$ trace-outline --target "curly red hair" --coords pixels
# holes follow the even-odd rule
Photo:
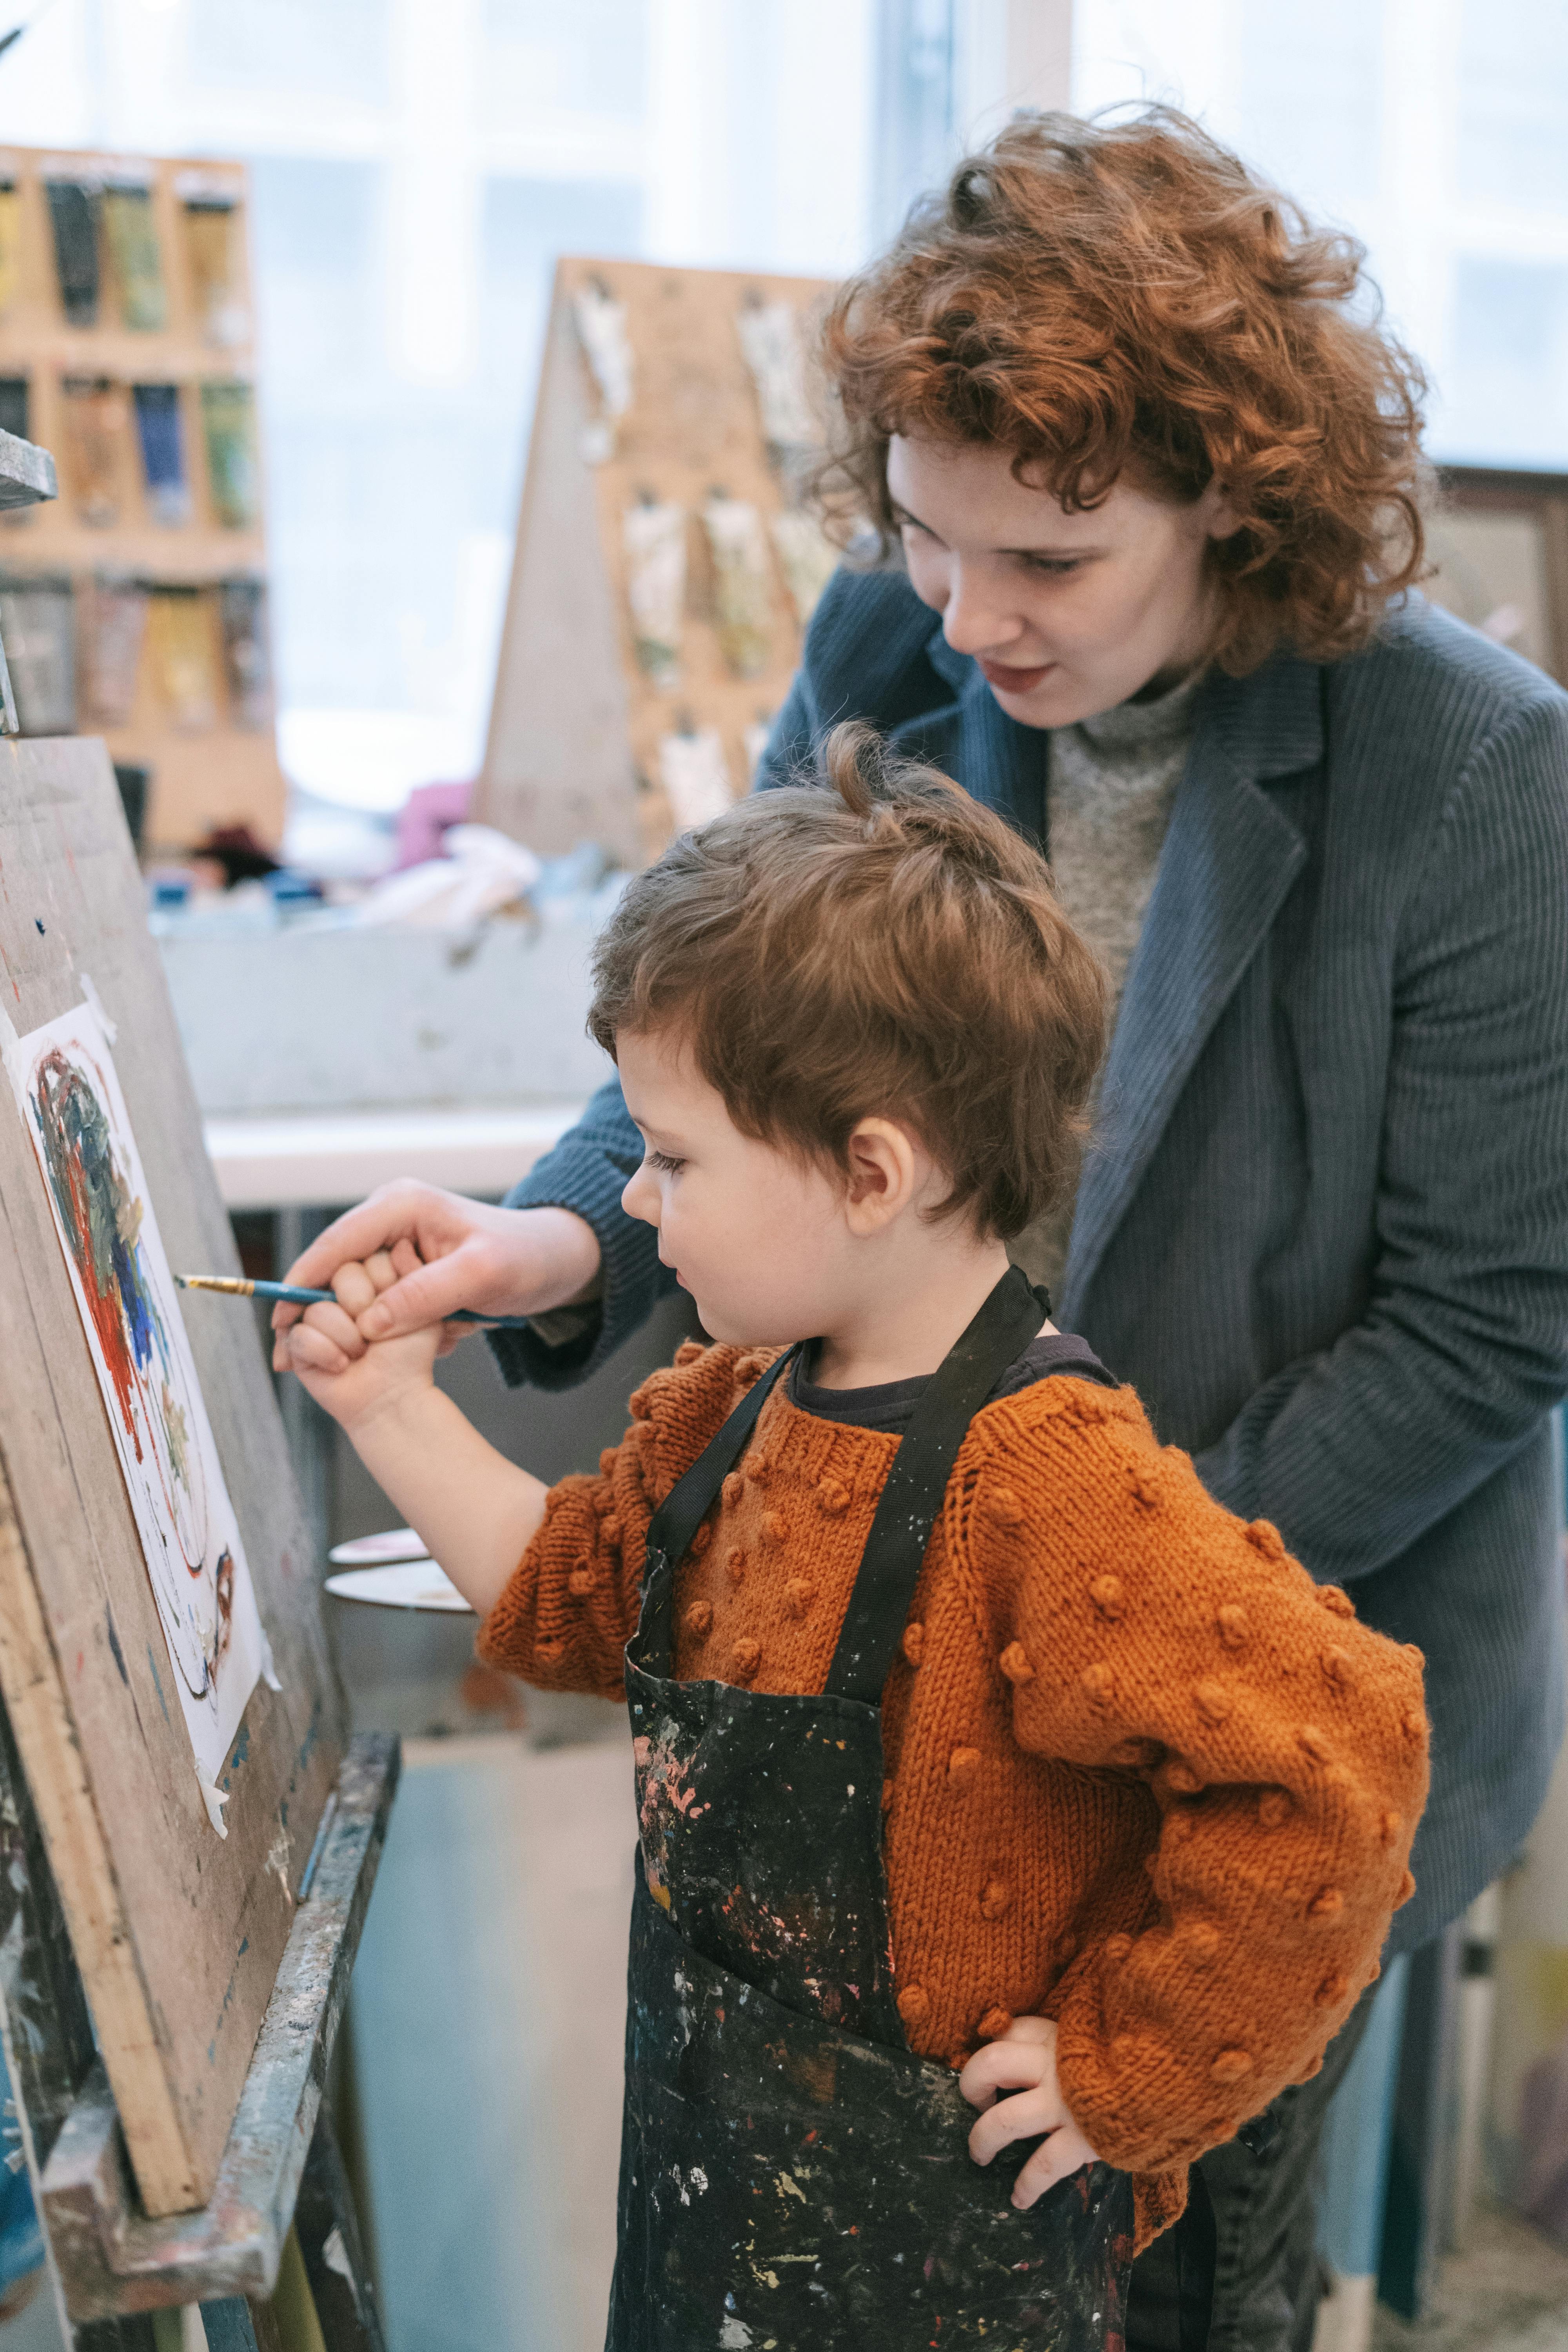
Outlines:
[[[1417,362],[1378,325],[1379,301],[1354,239],[1322,229],[1182,113],[1151,106],[1124,120],[1024,112],[915,208],[889,251],[840,290],[825,320],[822,351],[838,409],[837,446],[821,485],[828,512],[845,531],[869,513],[887,548],[896,536],[884,466],[892,434],[995,445],[1012,452],[1014,475],[1054,492],[1070,510],[1094,507],[1121,475],[1184,503],[1222,480],[1242,528],[1209,547],[1219,614],[1210,656],[1233,675],[1255,669],[1281,641],[1313,659],[1334,659],[1367,642],[1387,602],[1420,575],[1424,551],[1419,441],[1426,383]]]

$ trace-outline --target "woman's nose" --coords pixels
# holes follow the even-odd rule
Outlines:
[[[1016,641],[1025,627],[1023,616],[1009,610],[983,567],[963,564],[954,559],[950,567],[947,598],[942,609],[943,635],[955,651],[970,655],[1000,651]]]

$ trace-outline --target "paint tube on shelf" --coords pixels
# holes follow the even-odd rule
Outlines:
[[[0,172],[0,318],[7,312],[19,291],[22,252],[22,224],[21,194],[9,170]]]
[[[75,729],[75,601],[69,579],[41,576],[0,579],[0,643],[4,644],[22,734],[32,736],[68,734]]]
[[[58,285],[66,321],[72,326],[95,326],[99,320],[100,277],[99,236],[101,193],[98,183],[51,176],[45,183],[51,225]]]
[[[148,603],[146,654],[149,676],[172,727],[181,731],[200,733],[218,724],[220,663],[216,615],[210,597],[197,588],[160,585],[151,591]]]
[[[772,586],[766,541],[757,507],[714,489],[704,502],[702,516],[714,567],[714,620],[721,654],[730,671],[739,677],[754,677],[767,667],[771,643]]]
[[[206,183],[200,174],[186,174],[175,184],[182,200],[186,259],[192,285],[193,306],[205,341],[229,350],[248,340],[251,320],[244,299],[240,209],[237,191]]]
[[[258,474],[254,393],[250,383],[239,379],[205,380],[200,391],[210,495],[216,520],[226,528],[242,530],[255,527],[258,508]]]
[[[712,728],[698,728],[689,721],[683,729],[664,735],[658,742],[659,778],[668,800],[678,833],[699,827],[726,811],[735,797],[719,731]]]
[[[105,377],[68,376],[62,379],[65,473],[78,519],[94,528],[110,529],[120,521],[127,471],[129,425],[126,387]]]
[[[680,644],[686,586],[686,509],[677,504],[660,501],[645,492],[638,503],[626,510],[623,527],[627,569],[627,594],[632,618],[636,656],[641,672],[661,690],[673,690],[679,679]]]
[[[788,509],[771,518],[770,530],[780,564],[803,633],[807,627],[822,593],[842,558],[839,550],[827,539],[814,516],[799,509]]]
[[[107,256],[122,325],[132,331],[164,331],[168,322],[166,293],[153,216],[151,187],[145,180],[124,179],[106,184],[102,196],[102,214]]]
[[[30,383],[26,375],[2,375],[0,379],[0,431],[30,440]],[[39,509],[34,506],[0,509],[0,530],[9,533],[27,530],[34,525]]]
[[[119,728],[129,724],[132,717],[148,614],[148,594],[144,586],[136,581],[99,575],[79,601],[79,664],[82,724],[87,727]]]
[[[191,521],[192,499],[184,456],[179,387],[171,383],[139,383],[132,387],[147,506],[153,520],[163,526],[180,526]]]
[[[579,340],[598,392],[601,414],[586,425],[581,436],[581,453],[585,462],[599,464],[614,453],[618,419],[631,407],[634,380],[634,358],[627,333],[626,306],[615,299],[604,279],[595,276],[574,298],[573,310]]]
[[[784,300],[769,300],[755,289],[736,315],[739,338],[754,386],[770,461],[793,500],[799,496],[805,477],[820,457],[821,426],[812,409],[797,313],[794,306]]]
[[[2,375],[0,379],[0,430],[25,439],[30,438],[30,387],[26,375]],[[16,509],[25,513],[30,509]]]
[[[268,641],[266,583],[257,578],[237,578],[221,583],[219,602],[225,669],[231,720],[241,729],[258,731],[271,726],[273,714],[270,664]]]

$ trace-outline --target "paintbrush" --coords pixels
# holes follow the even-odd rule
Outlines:
[[[268,1280],[241,1277],[174,1274],[177,1287],[308,1306],[319,1303],[337,1303],[333,1291],[296,1286]],[[531,1322],[529,1317],[485,1315],[467,1309],[455,1311],[444,1319],[483,1325],[492,1328],[523,1328]]]

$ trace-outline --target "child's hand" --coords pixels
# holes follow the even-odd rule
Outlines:
[[[405,1336],[377,1342],[366,1341],[356,1321],[380,1295],[419,1262],[411,1244],[401,1241],[391,1253],[378,1252],[362,1264],[352,1260],[340,1265],[331,1280],[338,1304],[308,1307],[300,1319],[275,1332],[273,1369],[294,1371],[313,1399],[350,1433],[401,1393],[430,1385],[441,1329],[437,1324]]]
[[[1016,2018],[1005,2037],[986,2044],[964,2065],[958,2082],[964,2097],[983,2111],[969,2137],[969,2151],[978,2164],[988,2165],[1000,2150],[1016,2140],[1047,2134],[1019,2172],[1010,2200],[1016,2209],[1027,2210],[1049,2189],[1098,2158],[1066,2107],[1058,2081],[1056,2059],[1057,2025],[1040,2015]],[[1005,2089],[1017,2095],[998,2101],[997,2092]]]

